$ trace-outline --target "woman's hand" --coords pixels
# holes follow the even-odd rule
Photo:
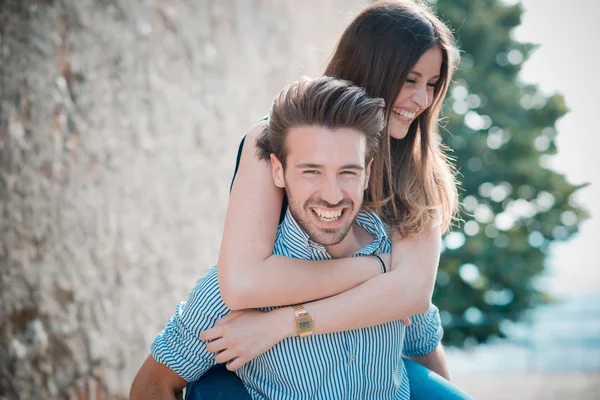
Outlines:
[[[219,320],[214,327],[201,333],[200,339],[207,341],[207,350],[216,353],[216,362],[225,363],[228,370],[232,371],[236,370],[245,364],[266,351],[287,337],[293,335],[293,311],[289,306],[268,312],[263,312],[251,309],[235,311]]]

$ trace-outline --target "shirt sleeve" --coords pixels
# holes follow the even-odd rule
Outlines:
[[[175,312],[162,332],[157,335],[151,346],[151,354],[155,360],[171,369],[187,382],[198,380],[209,368],[216,365],[214,353],[206,351],[206,344],[200,338],[200,332],[213,327],[218,320],[231,312],[224,303],[219,290],[216,267],[212,267],[205,276],[198,281],[190,293],[188,300],[177,305]]]
[[[428,310],[424,313],[415,315],[410,317],[411,325],[406,328],[403,350],[403,355],[412,357],[425,355],[436,349],[443,335],[443,330],[438,309],[435,305],[431,304]]]

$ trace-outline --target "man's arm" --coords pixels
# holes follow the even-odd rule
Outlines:
[[[188,300],[177,305],[175,312],[162,332],[157,335],[151,346],[151,355],[147,358],[136,377],[131,389],[132,396],[139,394],[138,399],[171,399],[189,382],[197,380],[209,369],[216,364],[215,354],[207,351],[205,342],[200,339],[201,332],[215,326],[217,320],[230,313],[220,295],[217,277],[216,268],[212,267],[196,284],[189,294]]]
[[[441,342],[436,348],[436,349],[427,354],[421,356],[417,356],[407,357],[441,376],[450,381],[450,375],[446,360],[445,353]]]
[[[181,398],[181,393],[187,382],[169,368],[157,362],[152,356],[148,356],[133,381],[130,392],[129,400],[173,400]]]
[[[429,309],[424,313],[415,315],[411,317],[411,325],[406,327],[403,351],[404,356],[422,365],[449,380],[450,376],[446,362],[445,354],[442,346],[440,342],[443,335],[443,330],[438,309],[435,305],[430,304]]]

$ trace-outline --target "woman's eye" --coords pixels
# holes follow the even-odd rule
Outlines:
[[[432,83],[428,83],[427,85],[432,88],[435,88],[437,84],[436,82]]]
[[[415,79],[407,78],[406,82],[409,83],[413,84],[417,82],[416,81]]]

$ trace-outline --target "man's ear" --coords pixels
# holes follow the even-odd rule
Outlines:
[[[284,170],[282,165],[278,158],[271,152],[270,157],[272,169],[272,177],[275,185],[280,188],[284,188],[285,186],[284,174]]]
[[[365,170],[365,181],[363,190],[365,190],[368,188],[369,180],[370,180],[371,168],[373,161],[373,159],[371,159],[367,165],[367,166]]]

